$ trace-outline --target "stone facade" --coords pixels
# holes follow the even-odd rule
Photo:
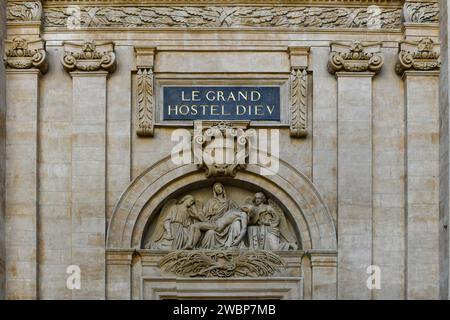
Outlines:
[[[5,183],[4,185],[5,177],[5,124],[6,108],[5,85],[5,72],[3,60],[0,66],[0,151],[0,224],[0,299],[4,299],[5,295],[5,237],[4,239],[5,231],[5,218],[4,207]],[[4,1],[0,6],[0,52],[3,52],[4,48],[3,42],[6,37],[6,4]]]
[[[248,1],[170,1],[30,0],[8,1],[5,51],[6,79],[6,158],[0,161],[0,169],[6,166],[5,191],[5,220],[0,216],[4,245],[5,295],[7,299],[142,299],[226,297],[293,299],[448,299],[448,163],[448,27],[445,13],[439,21],[439,4],[436,0]],[[191,120],[165,121],[163,110],[165,88],[177,86],[277,87],[280,93],[280,121],[221,120],[213,118],[198,125]],[[176,163],[170,156],[177,141],[172,141],[177,129],[185,129],[192,144],[202,151],[208,148],[208,133],[228,129],[243,133],[266,129],[277,134],[279,149],[276,168],[249,162],[248,141],[239,141],[246,151],[241,155],[243,162],[231,165],[205,162]],[[206,214],[213,186],[220,182],[235,205]],[[372,266],[381,271],[380,287],[369,289],[367,285]],[[80,288],[67,287],[74,266],[81,271]],[[252,196],[261,192],[267,197],[260,210]],[[216,214],[231,219],[223,229],[217,226]],[[201,250],[208,232],[214,241]],[[226,241],[233,232],[242,236],[238,241]],[[193,218],[187,222],[177,216],[180,212]],[[187,194],[196,200],[183,207]],[[443,61],[439,99],[440,57]],[[254,213],[270,216],[266,222]],[[195,232],[199,232],[199,241],[193,241]]]

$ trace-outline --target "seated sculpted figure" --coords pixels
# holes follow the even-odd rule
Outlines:
[[[228,210],[219,218],[215,221],[198,222],[191,225],[189,229],[189,235],[187,243],[184,249],[193,249],[197,247],[201,239],[202,239],[200,246],[201,248],[215,249],[237,247],[240,245],[247,231],[247,227],[248,215],[251,210],[251,205],[245,205],[238,209],[235,208]],[[205,233],[203,239],[201,238],[204,232]]]

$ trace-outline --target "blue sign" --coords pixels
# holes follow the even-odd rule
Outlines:
[[[163,88],[163,120],[255,120],[280,121],[280,87],[261,86],[253,87],[229,87],[225,86],[221,87],[202,86],[188,87],[168,86]]]

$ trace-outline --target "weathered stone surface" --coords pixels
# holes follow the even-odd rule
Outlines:
[[[43,1],[28,1],[9,1],[6,17],[8,27],[7,74],[7,109],[0,102],[6,122],[4,153],[0,152],[0,176],[6,166],[6,190],[0,196],[6,198],[4,233],[0,231],[0,294],[3,257],[7,299],[138,299],[228,297],[327,299],[427,299],[448,298],[448,148],[448,49],[448,24],[444,14],[441,40],[439,36],[437,1],[368,0],[348,1],[322,0],[318,2],[285,0],[225,1],[219,5],[211,1],[107,0]],[[286,267],[250,277],[194,278],[160,267],[160,260],[174,251],[144,248],[151,240],[164,207],[188,194],[204,204],[211,198],[214,183],[223,183],[230,198],[242,206],[259,191],[265,194],[284,216],[298,246],[289,250],[268,250],[282,259]],[[229,124],[233,128],[276,130],[279,137],[279,165],[270,176],[261,174],[263,165],[247,162],[238,167],[204,163],[176,164],[170,158],[176,130],[185,130],[190,140],[196,127],[191,121],[171,122],[162,120],[163,86],[280,86],[280,122],[237,121]],[[213,248],[221,253],[210,261],[196,247],[188,252],[207,264],[202,267],[236,271],[231,249]],[[68,266],[81,267],[81,290],[67,288]],[[368,266],[381,267],[381,288],[370,290],[367,286]],[[439,58],[442,62],[441,131],[438,126],[438,86]],[[252,225],[279,235],[280,228],[273,225]],[[264,234],[256,232],[255,240],[270,239]],[[236,230],[242,230],[243,220],[236,220]],[[1,250],[3,240],[6,245],[4,257]],[[204,127],[220,124],[213,120]],[[254,247],[266,250],[264,243]]]
[[[6,78],[3,58],[2,56],[0,64],[0,299],[4,299],[5,295],[5,221],[4,200],[5,192],[5,146],[6,138],[5,134],[6,108],[6,99],[5,84]],[[6,3],[5,1],[0,4],[0,52],[3,52],[4,48],[3,42],[6,37]]]

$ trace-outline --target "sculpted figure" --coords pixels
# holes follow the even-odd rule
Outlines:
[[[267,199],[265,195],[261,192],[257,192],[252,201],[254,208],[249,218],[249,223],[247,239],[249,249],[278,250],[282,250],[297,249],[297,244],[289,229],[283,211],[272,201]]]
[[[234,208],[238,208],[238,205],[232,200],[228,199],[225,188],[222,184],[218,182],[213,185],[213,197],[207,201],[203,208],[203,212],[206,219],[210,221],[214,221],[218,219],[227,211]]]
[[[239,209],[233,208],[224,213],[222,216],[215,221],[199,222],[192,224],[189,229],[189,236],[186,247],[183,249],[194,249],[198,244],[201,239],[203,232],[205,232],[204,237],[199,247],[213,249],[238,247],[243,239],[247,231],[248,216],[251,210],[251,205],[244,205]]]
[[[186,195],[178,201],[174,200],[169,201],[162,209],[152,237],[150,241],[146,246],[148,248],[163,250],[170,250],[181,249],[186,245],[188,238],[188,229],[191,224],[198,221],[202,221],[205,219],[196,205],[195,198],[191,195]]]

